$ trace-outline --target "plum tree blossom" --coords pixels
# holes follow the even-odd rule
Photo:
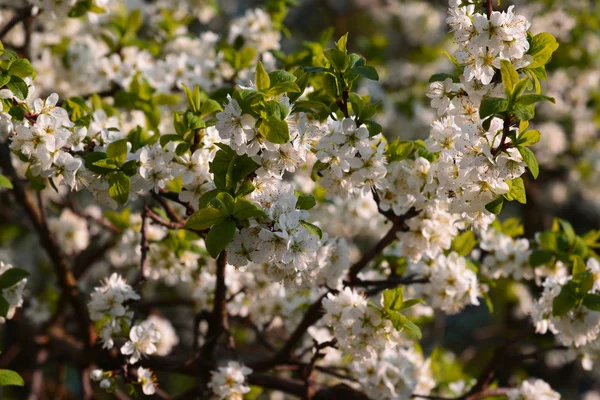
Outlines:
[[[600,354],[600,244],[598,187],[600,162],[597,129],[600,40],[594,34],[599,16],[591,1],[550,5],[540,0],[508,4],[487,0],[449,0],[448,5],[410,0],[337,5],[270,0],[250,5],[244,2],[96,0],[29,1],[4,3],[0,15],[0,254],[0,315],[3,338],[0,385],[26,386],[7,390],[7,396],[92,398],[106,395],[228,399],[257,398],[335,399],[339,398],[476,400],[491,397],[551,400],[576,396],[595,386],[594,361]],[[567,378],[575,361],[583,367]],[[353,31],[334,38],[344,26]]]

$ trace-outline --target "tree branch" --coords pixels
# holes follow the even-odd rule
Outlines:
[[[7,176],[11,178],[14,188],[13,192],[17,201],[23,208],[27,214],[37,232],[42,245],[51,260],[61,289],[68,297],[69,302],[75,311],[79,325],[87,347],[92,347],[96,340],[96,334],[90,319],[86,305],[82,298],[77,285],[77,281],[70,269],[70,265],[58,246],[45,221],[45,216],[44,211],[37,208],[29,193],[25,189],[19,180],[16,172],[12,164],[10,150],[7,143],[0,144],[0,165]]]

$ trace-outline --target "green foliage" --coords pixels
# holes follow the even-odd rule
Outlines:
[[[478,242],[473,231],[471,230],[467,230],[454,238],[452,242],[451,249],[456,252],[461,256],[465,256],[469,255]]]
[[[305,195],[298,191],[295,191],[294,193],[298,199],[296,205],[296,209],[304,210],[308,210],[312,208],[316,205],[316,200],[314,196],[310,195]]]
[[[382,294],[382,302],[383,308],[380,308],[373,305],[372,306],[380,310],[383,317],[390,320],[395,328],[400,331],[405,330],[410,335],[420,339],[422,335],[419,327],[400,312],[420,303],[425,304],[423,300],[419,298],[404,300],[404,287],[402,286],[396,288],[385,290]]]
[[[522,204],[526,204],[526,194],[524,184],[522,178],[517,178],[506,183],[509,185],[509,192],[503,195],[506,200],[511,201],[515,200]]]
[[[0,187],[3,187],[9,189],[13,189],[13,185],[11,181],[5,176],[1,174],[0,175]]]
[[[395,162],[400,161],[406,159],[413,154],[416,146],[415,146],[414,142],[408,141],[400,141],[397,137],[392,143],[388,143],[386,150],[386,154],[388,162]]]
[[[204,206],[189,217],[184,228],[196,230],[209,230],[205,240],[207,250],[212,257],[216,258],[220,253],[234,238],[238,226],[247,226],[249,219],[257,219],[266,218],[267,216],[260,206],[246,199],[240,197],[236,198],[232,197],[229,193],[221,191],[214,191],[206,196],[203,202]]]
[[[238,196],[248,194],[248,183],[251,183],[251,174],[260,166],[247,155],[240,156],[227,145],[219,144],[220,149],[216,154],[213,160],[210,164],[210,172],[214,174],[214,182],[216,187],[221,191],[225,191],[234,196]]]
[[[17,373],[13,371],[4,369],[0,369],[0,386],[24,386],[24,382],[21,376]]]
[[[531,253],[529,261],[533,267],[546,264],[552,264],[555,260],[559,260],[572,268],[574,275],[584,270],[581,266],[584,260],[596,256],[592,248],[597,246],[598,235],[587,235],[583,237],[578,236],[572,227],[567,221],[560,219],[555,219],[552,229],[547,231],[541,232],[538,237],[539,246]]]
[[[0,277],[0,290],[10,288],[29,276],[28,272],[22,269],[16,268],[10,268],[3,273]],[[6,299],[0,294],[0,317],[6,317],[9,311],[10,305]],[[2,386],[1,380],[2,378],[0,376],[0,386]]]
[[[495,199],[489,203],[485,205],[486,210],[490,212],[491,213],[498,215],[501,211],[503,206],[504,198],[503,196],[500,196]]]

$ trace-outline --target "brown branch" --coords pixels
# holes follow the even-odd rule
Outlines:
[[[189,203],[184,202],[180,200],[179,199],[178,194],[169,192],[163,189],[159,190],[159,195],[169,200],[179,204],[185,207],[186,207],[186,213],[188,216],[194,213],[195,211],[194,207]]]
[[[180,216],[177,213],[162,197],[153,191],[152,190],[152,195],[154,199],[158,202],[165,211],[167,215],[171,220],[176,222],[180,222],[181,220]]]
[[[140,265],[140,269],[138,277],[134,283],[134,287],[139,288],[143,283],[146,279],[145,274],[145,266],[148,252],[149,248],[149,243],[147,235],[147,220],[148,214],[146,206],[141,215],[141,246]]]
[[[8,34],[14,27],[27,18],[31,16],[32,7],[26,7],[16,11],[15,14],[0,31],[0,40],[2,40],[6,34]]]
[[[337,340],[335,338],[330,341],[319,343],[313,339],[315,351],[308,364],[303,370],[302,373],[304,379],[305,385],[305,393],[302,399],[309,400],[313,397],[315,393],[313,373],[315,369],[317,361],[325,357],[325,356],[321,351],[329,347],[336,348]]]
[[[255,385],[270,389],[278,390],[290,394],[300,397],[304,395],[304,382],[280,377],[261,374],[253,373],[248,378],[248,382],[253,385]]]
[[[323,316],[322,305],[323,300],[329,292],[327,292],[321,296],[309,307],[302,320],[291,335],[287,340],[283,347],[279,350],[275,356],[269,359],[248,364],[254,370],[269,369],[279,364],[282,364],[289,361],[294,350],[310,326],[317,322]]]
[[[145,206],[145,210],[149,218],[154,222],[169,229],[181,229],[185,226],[185,222],[179,222],[167,221],[153,211],[147,206]]]
[[[217,258],[216,263],[216,285],[215,289],[213,309],[206,319],[208,322],[208,331],[206,335],[206,340],[201,350],[197,362],[202,363],[209,361],[214,367],[216,354],[218,347],[218,343],[219,339],[223,333],[227,333],[229,338],[228,347],[234,348],[233,338],[229,333],[229,323],[227,309],[227,287],[225,283],[225,271],[227,264],[227,253],[224,249]],[[206,368],[198,363],[197,370],[199,373],[199,383],[198,388],[202,396],[206,392],[209,379],[212,368]]]
[[[87,308],[83,299],[77,286],[77,281],[72,272],[69,264],[50,231],[45,221],[45,211],[38,209],[31,197],[19,180],[11,160],[11,153],[8,145],[5,143],[0,146],[0,165],[7,176],[11,178],[14,186],[13,193],[17,201],[23,208],[27,214],[38,234],[42,246],[48,255],[52,263],[61,291],[67,295],[69,302],[76,313],[78,322],[87,347],[91,347],[96,341],[96,334],[90,319]]]
[[[493,6],[492,4],[493,0],[486,0],[486,13],[489,21],[493,12]]]

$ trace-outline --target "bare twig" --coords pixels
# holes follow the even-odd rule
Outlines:
[[[17,25],[22,22],[27,18],[31,16],[32,7],[26,7],[17,11],[15,14],[0,31],[0,40],[2,40],[6,34],[7,34]]]

